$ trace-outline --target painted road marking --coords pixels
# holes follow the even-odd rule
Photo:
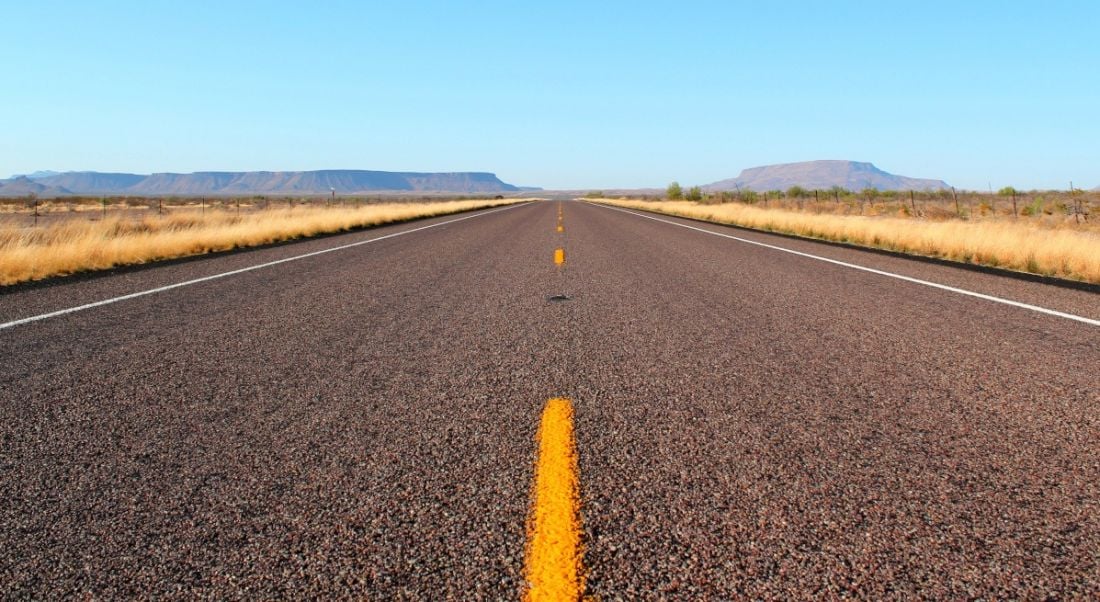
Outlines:
[[[565,260],[565,254],[563,248],[556,248],[554,254],[554,261],[556,265],[560,266],[564,264]]]
[[[525,599],[531,602],[548,601],[580,600],[585,586],[582,564],[583,556],[579,507],[579,487],[578,464],[573,428],[573,406],[570,400],[563,398],[553,398],[548,401],[543,412],[537,437],[538,451],[532,509],[527,526],[526,575],[527,587]]]
[[[529,203],[522,203],[415,228],[366,240],[303,254],[203,277],[111,298],[82,305],[7,322],[0,324],[0,330],[64,315],[140,297],[222,278],[277,265],[372,243],[491,214],[526,205]]]
[[[930,287],[955,293],[1071,320],[1094,326],[1100,326],[1100,320],[1093,319],[1012,300],[902,275],[807,253],[709,230],[620,208],[592,203],[593,205],[668,224],[704,233],[820,261]]]

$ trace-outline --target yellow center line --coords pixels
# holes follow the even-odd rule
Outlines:
[[[537,439],[539,449],[533,494],[533,505],[527,526],[526,575],[527,587],[525,598],[528,602],[580,600],[584,590],[585,582],[582,565],[583,553],[580,536],[579,491],[578,464],[573,429],[573,407],[570,399],[554,398],[548,401],[543,412]]]
[[[556,265],[560,266],[564,264],[565,260],[565,253],[563,248],[556,248],[554,254],[554,261]]]

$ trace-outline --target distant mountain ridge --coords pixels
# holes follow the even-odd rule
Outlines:
[[[0,197],[25,196],[33,195],[44,197],[64,196],[72,194],[67,189],[60,187],[47,185],[40,182],[27,176],[17,176],[7,180],[0,180]]]
[[[429,192],[476,193],[514,192],[526,189],[503,182],[494,174],[486,172],[394,172],[359,170],[318,170],[314,171],[287,171],[160,173],[145,175],[124,173],[70,172],[48,175],[20,176],[0,181],[0,196],[19,196],[32,193],[44,196],[95,194],[172,195],[281,193],[300,194],[328,194],[332,189],[341,194],[380,192]]]
[[[770,165],[744,169],[738,177],[719,181],[705,186],[705,190],[713,191],[742,189],[755,191],[784,190],[794,186],[800,186],[807,189],[827,189],[836,186],[851,190],[874,188],[881,190],[933,190],[951,188],[948,184],[941,180],[914,178],[892,174],[881,170],[870,163],[839,160],[821,160],[815,161]]]
[[[38,178],[47,177],[55,175],[59,175],[61,172],[54,171],[50,170],[39,170],[41,171],[36,171],[29,174],[25,174],[13,175],[12,178],[17,178],[22,176],[33,180]]]

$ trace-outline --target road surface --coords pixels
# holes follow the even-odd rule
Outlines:
[[[575,471],[578,586],[600,599],[985,598],[1066,599],[1100,597],[1100,295],[878,254],[575,202],[537,202],[504,209],[433,219],[275,247],[0,291],[0,597],[5,598],[216,598],[519,599],[527,593],[539,472],[543,414],[560,410],[565,471]],[[999,298],[1080,318],[1076,319],[999,302]],[[118,297],[188,282],[182,286],[114,301]],[[925,282],[990,296],[982,299]]]

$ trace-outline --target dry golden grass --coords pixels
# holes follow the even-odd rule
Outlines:
[[[341,231],[518,202],[518,198],[506,200],[477,200],[422,203],[396,203],[367,205],[359,208],[315,208],[271,209],[238,215],[228,211],[208,211],[204,214],[181,212],[162,216],[152,215],[138,219],[116,216],[97,221],[67,220],[39,228],[9,225],[0,226],[0,286],[55,276],[264,244]]]
[[[958,220],[932,221],[923,219],[812,214],[776,209],[766,209],[738,203],[705,205],[684,201],[660,201],[600,200],[607,204],[764,230],[846,243],[1090,282],[1100,284],[1100,234],[1092,229],[1074,228],[1066,224],[1055,226],[1028,220],[1008,218],[973,221]]]

